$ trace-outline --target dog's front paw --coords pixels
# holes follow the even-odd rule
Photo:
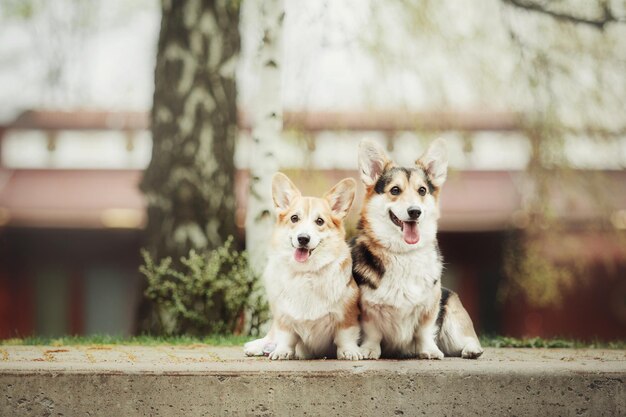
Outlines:
[[[360,347],[361,354],[363,359],[370,359],[375,360],[380,358],[381,354],[381,349],[380,345],[364,345]]]
[[[363,359],[363,355],[359,349],[358,347],[349,347],[345,348],[339,348],[337,351],[337,358],[341,360],[361,360]]]
[[[294,350],[287,347],[277,347],[274,351],[269,354],[269,359],[272,360],[289,360],[294,359],[295,355],[295,354]]]
[[[251,341],[244,344],[244,352],[246,356],[264,356],[264,347],[266,343],[264,339],[257,339],[252,341]]]
[[[444,358],[444,354],[435,346],[432,347],[423,349],[422,350],[418,352],[418,357],[421,359],[431,359],[440,360]]]
[[[481,356],[484,351],[480,345],[477,341],[469,341],[464,347],[461,353],[462,358],[467,359],[476,359]]]

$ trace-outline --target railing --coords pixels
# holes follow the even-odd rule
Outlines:
[[[312,132],[332,130],[371,131],[410,131],[414,130],[437,131],[455,130],[462,131],[515,131],[521,129],[522,115],[513,112],[497,111],[398,112],[384,111],[340,112],[302,112],[286,111],[283,116],[285,129],[296,129]],[[68,111],[31,110],[23,113],[11,123],[5,126],[6,129],[28,129],[52,131],[67,130],[117,130],[126,131],[149,129],[149,114],[145,112]],[[251,129],[252,123],[246,112],[239,111],[239,127],[246,130]]]

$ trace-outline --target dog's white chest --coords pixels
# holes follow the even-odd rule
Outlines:
[[[317,272],[313,273],[305,273],[297,275],[287,275],[284,269],[280,269],[274,274],[270,271],[267,271],[273,275],[266,278],[266,285],[270,299],[276,309],[275,313],[287,316],[296,321],[314,321],[326,316],[333,317],[338,316],[340,319],[343,314],[343,306],[341,302],[343,298],[347,280],[338,268],[329,267],[324,273]]]
[[[386,270],[377,290],[365,289],[362,299],[371,304],[388,305],[406,313],[410,312],[419,306],[430,305],[430,301],[437,290],[441,272],[441,264],[437,256],[431,256],[418,254],[403,254],[390,257],[390,261],[386,263]]]
[[[421,254],[404,254],[392,257],[386,265],[386,270],[378,288],[374,289],[366,287],[362,288],[362,303],[367,312],[379,326],[386,344],[390,347],[400,347],[408,343],[412,340],[420,318],[425,310],[432,307],[435,298],[440,290],[441,263],[436,253],[430,254]]]

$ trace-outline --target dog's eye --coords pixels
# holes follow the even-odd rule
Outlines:
[[[423,186],[418,189],[418,191],[419,195],[423,196],[426,195],[427,191],[427,189]]]
[[[298,215],[292,215],[290,219],[291,219],[292,223],[295,223],[299,221],[299,219]]]
[[[317,218],[315,222],[318,226],[322,226],[324,224],[324,220],[321,218]]]
[[[390,193],[393,195],[399,195],[401,192],[400,188],[396,186],[395,186],[390,189]]]

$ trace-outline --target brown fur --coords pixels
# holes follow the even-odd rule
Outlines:
[[[372,241],[371,236],[363,234],[356,239],[352,249],[353,263],[353,275],[359,285],[367,285],[373,288],[377,288],[385,271],[385,256],[383,248],[376,242]]]
[[[344,319],[339,327],[343,329],[358,325],[359,321],[360,308],[359,305],[359,297],[360,293],[357,285],[355,281],[351,279],[348,285],[353,289],[353,296],[346,301],[345,308]]]

